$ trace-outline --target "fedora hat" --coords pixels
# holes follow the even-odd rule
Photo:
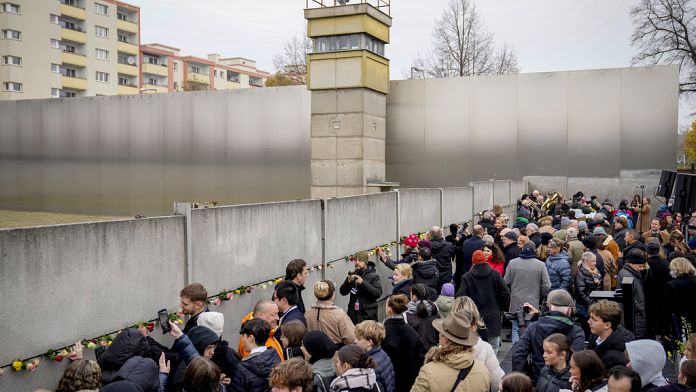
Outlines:
[[[435,329],[450,340],[455,343],[466,346],[473,346],[477,343],[478,339],[477,333],[471,331],[471,318],[464,312],[454,312],[444,319],[439,318],[432,321],[432,324]]]

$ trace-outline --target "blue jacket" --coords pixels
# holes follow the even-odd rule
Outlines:
[[[300,311],[298,307],[297,307],[289,309],[286,314],[284,314],[281,321],[279,323],[279,327],[281,324],[285,324],[289,322],[294,320],[298,320],[301,321],[306,327],[307,323],[303,313]]]
[[[477,250],[481,250],[484,246],[484,242],[478,235],[474,235],[467,240],[463,242],[462,247],[463,262],[461,263],[462,269],[462,275],[470,270],[472,265],[472,259],[473,253]],[[460,263],[459,262],[457,266],[459,267]]]
[[[230,384],[227,389],[232,392],[262,392],[271,391],[269,384],[269,377],[272,370],[275,366],[282,362],[275,349],[268,349],[262,353],[250,355],[242,360],[236,368]]]
[[[556,255],[549,255],[546,261],[546,265],[551,285],[550,291],[560,288],[570,292],[572,281],[572,274],[570,262],[570,256],[564,249],[562,252]]]
[[[386,352],[382,350],[380,346],[375,346],[367,354],[373,358],[377,365],[375,370],[377,377],[377,382],[381,392],[394,392],[395,386],[395,373],[390,359]]]

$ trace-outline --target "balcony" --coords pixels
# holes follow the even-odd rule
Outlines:
[[[69,52],[63,51],[61,54],[61,61],[63,65],[69,65],[81,67],[86,67],[86,56]]]
[[[116,25],[118,30],[120,30],[135,34],[139,33],[139,27],[137,23],[135,23],[118,19]]]
[[[144,93],[167,93],[168,91],[168,87],[166,86],[161,86],[146,84],[144,84],[140,90]]]
[[[86,34],[81,31],[68,29],[66,28],[61,28],[61,40],[63,40],[81,44],[86,44]]]
[[[168,67],[164,65],[145,63],[142,64],[142,69],[143,73],[145,73],[166,77],[168,76]]]
[[[118,74],[121,74],[131,76],[138,76],[139,74],[138,69],[136,66],[125,64],[118,63],[117,66],[117,70]]]
[[[70,77],[63,75],[61,79],[62,79],[62,89],[81,90],[86,90],[87,84],[86,79],[82,78],[74,77]]]
[[[139,90],[137,86],[133,85],[118,85],[117,90],[118,95],[130,95],[139,94]]]
[[[117,44],[117,50],[120,52],[128,53],[129,54],[138,55],[138,46],[134,44],[119,41]]]
[[[62,16],[64,16],[83,21],[86,20],[86,11],[82,8],[60,3],[60,12]]]
[[[225,89],[237,89],[241,88],[241,84],[239,82],[231,81],[228,80],[224,82]]]
[[[187,81],[193,82],[197,82],[207,84],[209,84],[210,80],[209,75],[201,74],[192,72],[188,72],[187,79]]]

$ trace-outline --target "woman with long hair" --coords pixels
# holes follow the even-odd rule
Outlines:
[[[543,340],[543,346],[544,352],[543,356],[545,365],[541,371],[536,386],[536,392],[557,392],[562,389],[571,389],[570,378],[570,368],[568,362],[572,353],[568,339],[566,335],[558,333],[554,333]]]
[[[334,357],[334,366],[336,370],[337,376],[331,384],[330,389],[334,392],[353,391],[366,392],[376,392],[379,390],[377,382],[377,376],[375,371],[376,363],[364,350],[357,345],[353,344],[342,347]]]
[[[102,388],[101,371],[100,366],[94,361],[84,359],[80,358],[69,364],[62,376],[55,391],[58,392],[74,392],[84,390],[98,390]]]
[[[573,354],[570,361],[570,380],[573,392],[596,392],[603,388],[606,389],[607,383],[604,377],[604,366],[601,360],[593,350],[583,350]]]
[[[429,298],[429,290],[425,284],[419,283],[412,286],[411,291],[411,301],[407,304],[406,319],[407,323],[415,330],[419,337],[419,342],[420,352],[419,361],[422,362],[426,354],[431,347],[437,345],[438,337],[437,331],[432,327],[432,321],[439,317],[437,306]]]

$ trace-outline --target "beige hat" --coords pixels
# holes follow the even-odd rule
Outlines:
[[[478,334],[471,330],[471,318],[464,312],[454,312],[444,319],[439,318],[432,321],[432,324],[435,329],[450,340],[458,344],[466,346],[474,346],[478,340]]]
[[[224,314],[217,312],[203,312],[198,316],[197,321],[197,325],[206,327],[210,329],[220,338],[223,331],[224,323]]]

